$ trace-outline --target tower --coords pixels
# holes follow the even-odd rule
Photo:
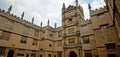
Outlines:
[[[67,54],[71,54],[69,56],[71,57],[72,56],[72,52],[73,53],[79,57],[81,56],[79,54],[81,49],[81,45],[80,42],[81,44],[80,39],[80,32],[79,28],[80,20],[82,20],[84,16],[83,15],[82,7],[80,6],[78,6],[78,0],[75,0],[75,4],[77,4],[75,6],[71,5],[69,5],[69,6],[65,8],[65,4],[63,2],[62,13],[62,20],[63,32],[64,46],[63,44],[64,53],[70,52]],[[66,53],[64,57],[68,56],[67,55]],[[66,50],[68,51],[65,51]]]
[[[76,6],[78,6],[78,0],[74,1],[76,2]]]

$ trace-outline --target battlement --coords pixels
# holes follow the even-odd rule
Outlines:
[[[11,19],[12,20],[16,22],[17,22],[21,23],[30,27],[36,28],[40,28],[41,27],[37,25],[24,19],[19,17],[19,16],[12,14],[7,11],[3,10],[0,9],[0,16]]]
[[[94,10],[90,10],[90,16],[94,16],[108,11],[107,6],[103,6],[105,7],[101,7],[98,9]]]

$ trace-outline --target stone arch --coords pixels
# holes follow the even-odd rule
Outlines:
[[[14,50],[10,50],[8,53],[7,57],[14,57]]]
[[[77,55],[74,51],[70,51],[69,56],[70,57],[77,57]]]

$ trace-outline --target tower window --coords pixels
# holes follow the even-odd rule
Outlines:
[[[69,30],[68,28],[68,33],[70,34],[74,34],[74,28],[70,28]]]
[[[49,35],[52,36],[52,34]]]
[[[68,24],[72,24],[73,20],[72,22],[72,19],[69,19]]]
[[[50,45],[49,43],[49,47],[52,47],[51,43]]]
[[[69,44],[74,43],[75,43],[75,38],[72,38],[68,40]]]

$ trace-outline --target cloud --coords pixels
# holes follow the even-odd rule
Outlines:
[[[57,24],[57,26],[61,26],[62,21],[61,23],[62,18],[61,18],[62,16],[61,15],[62,11],[61,11],[63,3],[64,2],[66,6],[67,7],[72,4],[73,5],[75,5],[75,0],[0,0],[0,8],[3,8],[1,9],[7,10],[10,5],[13,5],[12,13],[18,16],[22,16],[21,15],[24,10],[25,14],[24,19],[25,19],[31,22],[33,16],[35,18],[35,22],[34,23],[38,25],[40,25],[41,22],[43,22],[44,27],[47,23],[48,18],[50,21],[50,26],[51,24],[53,28],[54,26],[55,21]],[[89,19],[90,18],[89,16],[89,12],[88,8],[87,3],[91,3],[91,6],[93,6],[92,9],[98,8],[99,7],[103,5],[101,4],[105,4],[101,2],[104,0],[100,0],[100,2],[97,1],[99,0],[79,0],[79,4],[83,7],[84,11],[85,19]]]

